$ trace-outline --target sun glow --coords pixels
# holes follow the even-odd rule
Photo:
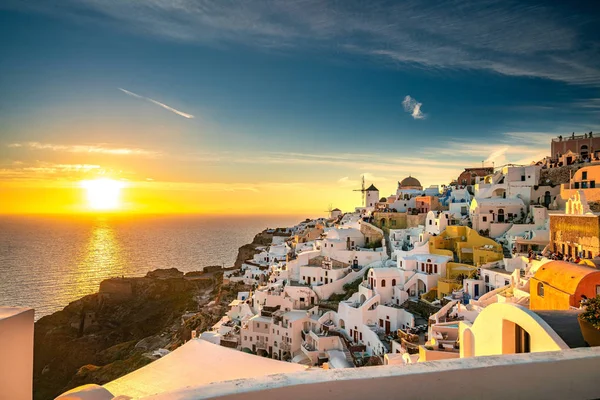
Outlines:
[[[101,179],[82,181],[80,186],[86,190],[88,204],[91,209],[98,210],[112,210],[120,208],[120,195],[121,189],[125,186],[122,182],[106,178]]]

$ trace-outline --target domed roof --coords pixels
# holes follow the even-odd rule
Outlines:
[[[422,187],[421,183],[415,178],[410,176],[405,178],[400,182],[400,184],[401,186],[406,187]]]

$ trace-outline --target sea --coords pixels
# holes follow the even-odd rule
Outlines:
[[[205,266],[218,265],[229,267],[235,263],[238,247],[251,242],[256,234],[267,228],[292,226],[304,219],[299,216],[146,216],[86,215],[79,216],[0,216],[0,306],[23,306],[35,308],[35,320],[61,309],[71,302],[83,296],[97,292],[101,281],[111,277],[125,277],[143,276],[149,271],[159,268],[175,268],[185,272],[202,270]]]

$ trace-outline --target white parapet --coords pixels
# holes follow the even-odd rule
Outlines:
[[[34,321],[34,310],[29,308],[11,307],[0,307],[0,399],[21,399],[26,400],[32,398],[33,382],[33,343]]]

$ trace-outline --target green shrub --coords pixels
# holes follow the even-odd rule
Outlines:
[[[585,311],[579,316],[580,319],[590,323],[597,329],[600,329],[600,294],[594,298],[588,299],[586,305]]]

